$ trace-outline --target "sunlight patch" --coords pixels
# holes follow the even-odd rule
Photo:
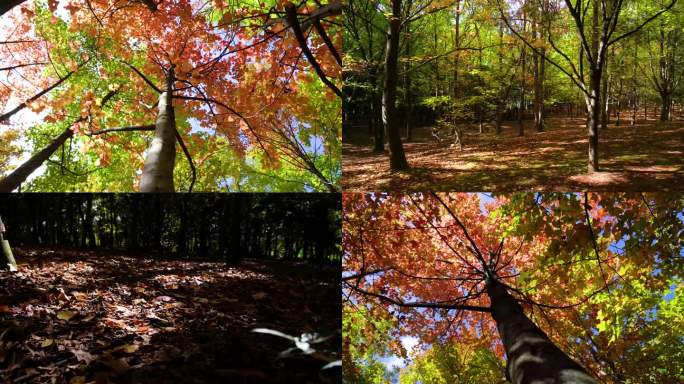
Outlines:
[[[595,172],[590,174],[585,174],[575,175],[568,178],[571,181],[579,183],[592,185],[597,186],[604,186],[614,184],[623,183],[627,183],[627,179],[622,173],[616,172]]]

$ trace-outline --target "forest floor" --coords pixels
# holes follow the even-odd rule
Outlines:
[[[321,370],[326,361],[299,353],[279,358],[280,353],[295,346],[292,341],[272,335],[250,332],[254,328],[268,328],[294,336],[317,331],[334,337],[312,346],[322,355],[339,359],[341,316],[339,289],[339,268],[324,269],[312,266],[274,262],[246,261],[234,268],[223,263],[157,259],[112,251],[80,251],[54,248],[14,248],[19,267],[19,273],[0,272],[0,382],[7,383],[253,383],[314,383],[339,382],[340,368]]]
[[[378,153],[372,151],[372,140],[367,131],[360,128],[344,137],[343,152],[343,173],[342,184],[345,191],[362,191],[383,190],[388,191],[449,190],[458,191],[579,190],[612,191],[663,191],[683,189],[684,183],[684,121],[669,122],[641,121],[632,128],[628,123],[617,127],[613,124],[599,134],[599,163],[601,172],[587,174],[587,137],[584,118],[573,119],[552,117],[547,119],[547,129],[539,134],[533,130],[532,121],[526,121],[524,137],[517,137],[517,122],[505,122],[500,136],[495,134],[491,125],[486,133],[466,132],[462,151],[446,142],[439,142],[430,135],[431,127],[415,128],[413,141],[403,145],[411,169],[405,172],[390,172],[387,151]]]

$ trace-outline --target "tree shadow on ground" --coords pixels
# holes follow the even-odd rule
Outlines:
[[[587,140],[584,119],[548,118],[546,131],[535,132],[530,121],[525,123],[525,137],[517,136],[517,122],[504,123],[501,135],[496,135],[491,127],[484,133],[466,132],[463,151],[444,142],[440,143],[431,138],[430,127],[414,128],[413,141],[403,144],[411,170],[403,172],[390,172],[386,153],[373,152],[370,139],[365,132],[352,133],[345,136],[343,147],[343,189],[348,190],[459,190],[468,191],[559,190],[589,189],[600,191],[656,191],[680,189],[684,182],[684,123],[680,121],[670,122],[641,121],[634,126],[612,124],[600,132],[599,159],[601,172],[587,174]]]
[[[321,355],[334,360],[339,359],[341,316],[339,289],[339,272],[322,277],[316,275],[313,266],[307,274],[296,272],[301,266],[250,261],[243,266],[230,266],[220,262],[172,260],[162,260],[112,251],[83,251],[44,247],[15,249],[21,272],[1,275],[0,308],[0,382],[73,383],[89,382],[106,383],[303,383],[340,382],[341,374],[338,368],[321,370],[327,361],[298,353],[279,359],[278,354],[294,345],[291,341],[271,335],[249,332],[254,328],[268,328],[294,336],[315,332],[334,335],[328,340],[314,346]],[[7,299],[25,291],[19,299]]]

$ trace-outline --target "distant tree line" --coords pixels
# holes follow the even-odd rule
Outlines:
[[[6,237],[12,240],[13,244],[38,245],[54,245],[75,247],[120,249],[134,251],[150,250],[162,256],[190,258],[211,258],[235,262],[242,258],[297,260],[319,263],[336,263],[341,259],[340,198],[338,194],[214,194],[168,195],[117,194],[8,194],[0,197],[0,213],[7,227]]]

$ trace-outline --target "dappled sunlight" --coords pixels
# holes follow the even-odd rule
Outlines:
[[[527,120],[525,137],[517,137],[517,122],[504,122],[501,135],[496,135],[490,125],[482,135],[472,131],[465,133],[463,150],[435,141],[431,136],[429,127],[414,128],[413,141],[403,144],[411,170],[391,173],[386,152],[372,152],[372,140],[366,131],[346,134],[343,148],[343,185],[346,190],[420,190],[425,189],[474,191],[479,190],[566,190],[576,188],[597,188],[601,190],[670,190],[684,179],[684,162],[681,149],[681,137],[684,133],[683,122],[640,122],[635,126],[610,124],[607,129],[600,131],[599,162],[603,169],[596,175],[586,175],[586,159],[587,143],[584,119],[548,118],[546,131],[537,133]]]
[[[246,260],[243,265],[231,266],[221,262],[192,262],[181,260],[161,260],[141,255],[129,256],[121,252],[93,252],[54,248],[16,249],[20,273],[0,276],[0,314],[9,315],[11,320],[1,322],[4,328],[21,335],[15,338],[15,348],[8,351],[18,363],[12,369],[26,369],[26,374],[35,379],[57,375],[109,377],[134,382],[183,382],[188,377],[208,381],[281,383],[300,382],[307,377],[318,377],[321,367],[335,360],[335,335],[317,342],[316,349],[321,348],[330,361],[322,361],[319,355],[296,354],[277,358],[288,346],[287,342],[249,332],[254,327],[268,327],[297,335],[336,329],[339,317],[326,315],[339,312],[338,287],[331,283],[334,279],[314,278],[316,267]],[[3,334],[0,341],[7,342],[12,335]]]

